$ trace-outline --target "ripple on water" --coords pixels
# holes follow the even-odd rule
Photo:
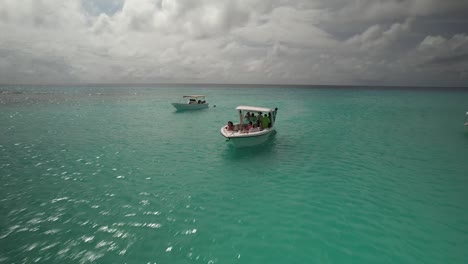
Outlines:
[[[195,113],[173,113],[167,110],[167,103],[178,89],[151,91],[137,101],[117,96],[108,101],[91,96],[79,106],[51,95],[52,105],[37,104],[0,112],[0,133],[8,136],[0,138],[0,197],[2,217],[0,262],[91,263],[155,262],[160,263],[232,263],[238,261],[253,263],[467,263],[463,247],[467,232],[466,195],[466,137],[462,137],[450,126],[456,109],[465,95],[436,94],[421,108],[421,99],[428,95],[405,93],[396,97],[392,91],[376,99],[372,92],[348,90],[340,92],[318,89],[263,89],[208,90],[224,100],[216,109]],[[246,151],[231,148],[219,137],[218,124],[225,121],[227,109],[243,100],[256,102],[260,99],[277,101],[282,112],[276,136],[265,146]],[[161,124],[170,124],[171,130],[161,129]],[[420,118],[424,112],[431,118]]]

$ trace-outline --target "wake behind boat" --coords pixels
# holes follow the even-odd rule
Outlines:
[[[182,97],[183,102],[177,103],[172,103],[173,106],[178,110],[197,110],[201,109],[208,108],[209,104],[205,101],[205,95],[186,95]]]
[[[244,147],[257,145],[266,141],[275,129],[274,125],[276,120],[277,108],[274,109],[254,106],[238,106],[236,109],[239,115],[239,123],[235,124],[229,120],[228,125],[223,126],[220,130],[221,134],[237,147]]]

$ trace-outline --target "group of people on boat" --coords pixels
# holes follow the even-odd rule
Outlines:
[[[262,112],[258,112],[257,116],[253,113],[247,112],[245,116],[244,117],[244,123],[253,124],[251,123],[255,124],[262,129],[269,128],[273,125],[272,124],[273,121],[271,113],[266,114],[262,115]]]
[[[271,128],[272,124],[272,118],[271,113],[263,115],[261,112],[258,112],[257,116],[253,113],[247,112],[245,116],[243,121],[244,124],[241,128],[239,123],[239,125],[234,125],[232,121],[228,121],[228,126],[227,124],[226,129],[229,131],[239,131],[239,130],[244,133],[254,132],[261,131],[267,128]]]
[[[203,101],[201,100],[196,101],[195,99],[190,99],[189,102],[189,104],[203,104],[207,102],[204,100]]]

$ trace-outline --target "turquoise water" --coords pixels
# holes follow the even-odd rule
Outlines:
[[[244,87],[12,87],[0,87],[0,145],[0,263],[7,263],[373,263],[468,263],[468,132],[463,129],[464,114],[468,109],[468,92],[458,91],[360,89],[356,88]],[[242,104],[279,108],[276,125],[277,133],[263,146],[236,150],[219,134],[219,128],[229,120],[235,120],[234,107]],[[170,104],[185,94],[205,94],[213,107],[195,112],[175,112]]]

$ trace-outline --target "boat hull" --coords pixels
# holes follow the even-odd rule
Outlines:
[[[222,127],[220,131],[223,136],[231,143],[236,147],[249,147],[258,145],[262,144],[268,140],[275,130],[274,128],[266,129],[262,131],[250,133],[244,133],[229,131],[227,131],[225,127]]]
[[[176,109],[181,111],[184,110],[197,110],[204,109],[209,107],[209,105],[208,103],[200,104],[196,104],[178,103],[172,103],[172,104]]]

